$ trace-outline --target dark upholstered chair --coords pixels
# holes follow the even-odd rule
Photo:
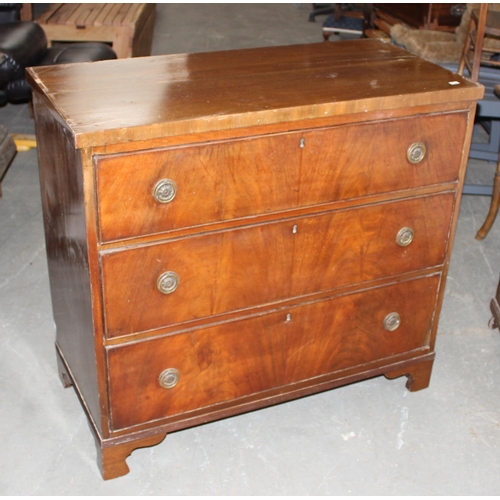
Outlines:
[[[90,62],[109,59],[116,59],[116,54],[110,46],[102,43],[75,43],[58,45],[48,48],[45,34],[43,30],[37,23],[29,21],[13,21],[15,22],[0,23],[0,107],[8,102],[15,103],[29,102],[31,98],[31,90],[25,78],[25,69],[30,66],[50,65],[57,64],[83,62]]]

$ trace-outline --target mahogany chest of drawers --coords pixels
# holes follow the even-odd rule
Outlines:
[[[53,310],[57,329],[56,349],[63,384],[74,386],[95,434],[101,471],[106,479],[128,473],[125,459],[134,449],[159,443],[170,432],[379,375],[395,378],[406,374],[410,391],[427,387],[434,357],[434,344],[466,166],[476,101],[482,94],[482,87],[376,39],[198,54],[163,56],[30,69],[38,142],[41,185]]]

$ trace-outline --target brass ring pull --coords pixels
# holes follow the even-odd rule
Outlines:
[[[158,378],[158,381],[161,386],[166,389],[170,389],[174,387],[178,384],[180,378],[180,374],[178,370],[174,368],[168,368],[163,371]]]
[[[164,272],[166,273],[161,274],[157,281],[157,287],[160,292],[164,294],[168,294],[172,293],[176,290],[180,283],[180,278],[175,272],[171,271]]]
[[[404,247],[405,247],[411,244],[414,238],[414,232],[412,228],[408,227],[404,227],[399,230],[399,231],[396,236],[396,242],[399,246]]]
[[[383,324],[384,329],[390,332],[394,331],[400,327],[401,321],[400,315],[396,312],[392,312],[387,315],[384,319]]]
[[[410,146],[407,151],[407,158],[410,163],[415,164],[419,163],[424,159],[426,152],[426,148],[424,144],[420,142],[416,142],[411,145]]]
[[[173,180],[169,179],[163,179],[158,181],[153,190],[153,196],[157,202],[163,204],[171,202],[175,198],[177,191],[177,185]]]

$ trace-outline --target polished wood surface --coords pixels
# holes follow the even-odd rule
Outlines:
[[[409,367],[408,366],[391,371],[384,374],[388,379],[394,379],[403,376],[407,376],[408,378],[406,386],[409,391],[414,392],[427,388],[429,385],[433,364],[433,360],[427,360],[417,363]]]
[[[96,443],[98,458],[98,465],[104,480],[113,479],[128,474],[130,470],[125,460],[135,449],[154,446],[160,443],[165,439],[166,433],[161,433],[128,441],[124,441],[119,443],[113,442],[102,445],[100,441],[96,439]]]
[[[375,110],[425,104],[445,103],[455,100],[474,100],[481,97],[481,87],[391,45],[375,40],[348,41],[197,54],[184,54],[92,63],[29,68],[28,78],[34,88],[38,88],[59,112],[70,132],[77,147],[87,147],[185,134],[310,119],[348,113],[364,113]]]
[[[464,140],[467,120],[464,112],[399,120],[380,121],[375,123],[297,132],[154,151],[123,155],[112,155],[96,160],[101,239],[107,241],[162,232],[219,221],[224,221],[284,210],[449,182],[456,182],[461,153],[455,142]],[[158,203],[152,195],[154,187],[161,179],[172,179],[177,185],[177,195],[171,203]],[[426,144],[426,155],[418,165],[409,164],[406,151],[415,142]],[[452,137],[447,131],[451,129],[456,131]],[[325,162],[331,167],[324,169]]]
[[[476,100],[482,96],[482,87],[377,40],[358,41],[190,55],[181,55],[29,69],[33,86],[45,225],[60,374],[64,386],[73,386],[81,401],[97,443],[99,465],[106,480],[129,472],[125,459],[133,449],[159,442],[167,433],[379,375],[393,378],[407,375],[409,390],[422,390],[430,381],[438,323],[465,173]],[[176,182],[177,194],[171,202],[159,205],[152,195],[157,182],[166,177]],[[180,282],[173,294],[160,293],[156,280],[166,271],[177,272]],[[180,370],[177,386],[164,390],[158,376],[167,368]],[[407,226],[413,230],[413,240],[406,246],[397,245],[397,234]],[[414,165],[407,158],[408,147],[417,144],[426,154]],[[383,327],[387,316],[396,312],[400,315],[400,326],[392,332]]]
[[[71,367],[73,380],[79,389],[95,424],[100,427],[100,407],[95,359],[94,330],[90,279],[89,272],[88,247],[85,217],[82,209],[84,202],[83,180],[79,155],[71,145],[54,116],[46,111],[38,96],[34,95],[33,102],[37,125],[38,154],[46,246],[54,320],[57,328],[57,346],[64,351],[67,362]],[[65,381],[69,382],[68,374]]]
[[[448,194],[419,198],[320,215],[243,228],[154,245],[103,254],[101,258],[104,302],[107,335],[111,337],[139,332],[210,316],[330,290],[350,284],[363,282],[441,265],[444,260],[455,194]],[[181,279],[176,291],[165,296],[156,289],[157,279],[166,271],[174,271]],[[397,233],[404,227],[411,227],[416,235],[410,246],[402,247],[396,243]]]
[[[246,320],[191,332],[180,335],[113,348],[108,351],[110,374],[110,396],[113,409],[113,428],[120,428],[185,412],[278,387],[283,387],[324,374],[425,348],[430,334],[439,277],[434,276],[400,284],[292,308]],[[157,382],[162,370],[174,367],[180,372],[179,383],[171,389],[164,389]],[[395,311],[401,315],[401,326],[396,330],[388,333],[383,326],[384,317]]]

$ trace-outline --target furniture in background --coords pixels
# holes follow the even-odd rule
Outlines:
[[[21,20],[32,20],[32,4],[10,3],[0,4],[0,23],[4,23],[16,21]]]
[[[316,16],[323,15],[327,15],[333,13],[335,9],[335,5],[339,5],[337,4],[314,4],[313,2],[312,7],[313,5],[313,9],[309,14],[309,21],[311,22],[315,22],[316,18]]]
[[[448,30],[425,29],[421,27],[416,27],[401,21],[390,26],[390,36],[396,44],[403,47],[410,52],[432,62],[439,64],[458,64],[461,56],[468,31],[470,16],[472,9],[471,5],[463,10],[461,15],[457,17],[459,24],[455,28]],[[417,7],[422,4],[407,4],[412,7]]]
[[[86,3],[71,3],[67,4],[51,4],[49,8],[38,17],[37,21],[44,30],[50,45],[55,42],[94,41],[110,43],[118,58],[125,58],[150,55],[151,51],[156,11],[156,4],[133,4],[111,3],[94,4]]]
[[[495,296],[490,303],[490,309],[492,313],[492,317],[489,323],[490,328],[495,329],[497,328],[500,329],[500,281],[499,281]]]
[[[47,42],[43,29],[34,22],[19,20],[31,16],[30,4],[3,4],[0,13],[0,105],[24,103],[31,101],[31,89],[25,78],[25,71],[28,66],[54,65],[63,63],[86,62],[116,58],[115,54],[109,46],[99,43],[63,45],[47,49]],[[33,136],[10,135],[5,127],[0,124],[0,198],[2,194],[1,184],[17,151],[22,151],[37,146]]]
[[[453,32],[460,23],[461,17],[465,9],[465,4],[392,3],[386,4],[380,3],[376,3],[372,5],[374,11],[373,22],[374,26],[388,34],[390,34],[391,27],[397,24],[403,24],[411,28],[439,31]]]
[[[483,98],[478,103],[476,114],[476,125],[478,133],[477,141],[473,139],[470,150],[469,157],[476,159],[485,160],[492,163],[497,164],[499,158],[500,138],[500,100],[494,92],[494,88],[500,78],[500,74],[499,70],[485,67],[481,69],[479,83],[483,85],[485,89],[485,93]],[[476,185],[466,184],[464,187],[464,194],[491,196],[493,191],[493,185]],[[452,71],[457,72],[457,65],[442,65]],[[486,143],[484,140],[484,132],[486,132]]]
[[[500,67],[500,61],[496,60],[493,56],[500,53],[500,44],[494,46],[488,45],[485,41],[485,36],[500,37],[500,11],[489,10],[487,3],[482,3],[479,9],[473,9],[470,16],[468,29],[461,56],[458,69],[459,74],[463,75],[465,67],[468,69],[470,77],[473,81],[478,81],[480,69],[481,65]]]
[[[469,27],[458,69],[458,73],[463,75],[465,68],[469,71],[470,77],[473,81],[478,81],[480,73],[481,65],[494,66],[500,67],[500,62],[492,57],[496,54],[500,54],[500,47],[490,46],[484,43],[485,36],[500,37],[500,12],[487,9],[489,4],[483,3],[478,10],[473,8],[470,18]],[[478,231],[476,235],[476,239],[481,240],[485,238],[489,232],[496,218],[498,212],[500,201],[500,157],[498,157],[496,171],[494,176],[493,189],[489,212],[482,226]],[[500,113],[495,116],[497,128],[499,125]],[[498,80],[491,82],[493,92]]]
[[[57,333],[56,346],[63,386],[73,386],[81,399],[97,443],[98,460],[105,479],[127,474],[126,457],[136,448],[158,444],[167,433],[376,376],[408,377],[407,387],[413,391],[425,388],[430,380],[438,322],[458,213],[476,102],[482,95],[482,87],[377,39],[357,40],[101,62],[99,72],[84,64],[76,74],[68,67],[28,69],[33,90],[50,286]]]
[[[463,14],[460,25],[455,29],[455,34],[437,31],[417,29],[401,24],[392,25],[390,32],[394,42],[412,53],[443,66],[451,71],[456,72],[469,35],[469,23],[473,6],[469,6]],[[476,126],[478,132],[486,132],[488,140],[484,142],[484,133],[480,133],[477,140],[472,141],[469,157],[498,163],[500,142],[500,101],[494,92],[494,87],[500,79],[500,74],[498,69],[483,66],[480,73],[479,82],[485,86],[484,98],[479,101],[476,116]],[[479,185],[465,184],[463,194],[474,194],[491,196],[494,188],[490,185]],[[500,41],[493,36],[486,36],[484,43],[490,54],[500,50]]]
[[[10,102],[14,104],[29,102],[31,98],[31,89],[25,78],[25,69],[30,66],[39,66],[78,62],[90,62],[117,58],[114,52],[107,44],[95,43],[65,44],[55,47],[47,48],[47,40],[43,30],[37,23],[28,21],[16,21],[0,24],[0,107]]]
[[[324,40],[328,42],[330,35],[341,35],[339,34],[362,37],[366,22],[366,14],[362,4],[334,4],[333,13],[327,17],[323,24],[322,31]]]

